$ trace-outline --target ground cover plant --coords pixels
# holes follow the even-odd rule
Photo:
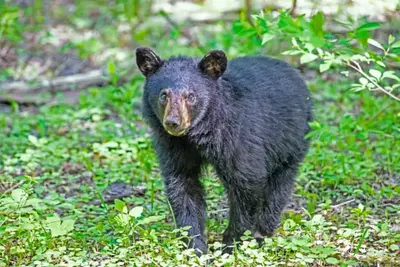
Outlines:
[[[255,11],[249,21],[245,11],[233,23],[217,21],[194,26],[188,22],[177,24],[165,13],[158,14],[156,18],[164,18],[169,24],[157,22],[147,23],[148,9],[130,10],[128,1],[121,1],[111,8],[98,4],[98,13],[91,14],[91,6],[70,12],[58,7],[52,11],[57,25],[74,25],[73,29],[83,34],[89,29],[96,33],[87,39],[68,41],[57,47],[55,54],[77,55],[81,67],[76,72],[83,72],[104,64],[107,82],[83,88],[65,90],[49,89],[35,92],[28,98],[17,91],[7,92],[2,85],[28,78],[23,74],[32,68],[12,59],[27,52],[47,48],[57,34],[52,25],[46,26],[39,4],[47,1],[34,1],[36,5],[21,6],[0,2],[1,21],[0,26],[1,47],[9,49],[7,63],[0,61],[0,178],[0,266],[351,266],[400,266],[400,118],[399,85],[400,41],[399,22],[394,20],[386,24],[361,19],[342,24],[346,26],[339,33],[328,28],[326,21],[331,19],[317,12],[312,16],[291,16],[289,12]],[[210,253],[199,258],[181,241],[189,229],[174,229],[175,221],[165,194],[157,160],[151,145],[150,133],[140,114],[143,80],[137,69],[122,66],[121,61],[134,63],[133,48],[139,45],[153,46],[163,58],[182,53],[201,57],[204,50],[223,49],[229,58],[247,54],[260,54],[283,58],[299,68],[311,91],[314,104],[315,121],[311,123],[311,147],[299,173],[293,197],[274,236],[266,239],[263,248],[247,233],[242,237],[243,241],[230,255],[222,253],[222,233],[227,224],[227,203],[223,201],[225,193],[212,168],[207,169],[202,179],[207,193],[208,217],[207,224]],[[132,28],[119,36],[115,29],[127,22]],[[44,37],[25,48],[31,33]],[[126,59],[118,61],[116,55],[126,54]],[[117,46],[121,48],[116,54],[109,48]],[[107,51],[113,56],[105,57],[103,51]],[[194,34],[185,29],[197,29]],[[18,14],[32,14],[24,17]]]

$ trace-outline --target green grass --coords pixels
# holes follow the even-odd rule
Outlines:
[[[177,238],[172,215],[167,201],[147,127],[141,119],[139,109],[142,78],[121,87],[93,88],[81,94],[78,105],[42,106],[34,113],[21,110],[0,113],[0,178],[3,185],[20,184],[13,191],[0,197],[0,266],[36,265],[41,266],[98,266],[99,261],[108,266],[193,266],[203,264],[218,266],[241,266],[362,265],[377,264],[392,266],[399,264],[400,222],[400,138],[400,116],[398,103],[385,97],[378,97],[367,92],[359,94],[348,94],[349,81],[339,80],[334,82],[318,79],[309,84],[314,98],[316,120],[313,124],[312,146],[300,172],[292,203],[284,214],[281,226],[274,237],[266,239],[263,248],[257,248],[256,242],[248,236],[243,236],[244,242],[231,256],[221,254],[221,234],[227,223],[224,190],[211,169],[203,175],[208,198],[208,235],[211,252],[199,259]],[[138,194],[110,204],[92,205],[91,201],[99,198],[108,185],[117,181],[124,181],[135,186],[146,186],[145,195]]]

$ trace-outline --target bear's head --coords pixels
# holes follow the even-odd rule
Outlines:
[[[215,50],[210,52],[200,60],[187,57],[174,57],[167,60],[162,60],[155,52],[148,48],[137,48],[136,53],[136,60],[139,69],[146,78],[146,83],[144,89],[144,96],[162,125],[169,134],[175,136],[182,136],[203,119],[218,87],[218,80],[227,68],[227,59],[223,51]]]

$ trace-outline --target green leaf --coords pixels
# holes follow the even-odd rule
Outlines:
[[[114,75],[115,73],[115,64],[111,61],[109,61],[107,65],[108,71],[110,75]]]
[[[370,74],[378,80],[380,80],[380,79],[382,75],[383,74],[379,71],[374,69],[370,69],[369,72]]]
[[[384,47],[378,42],[377,41],[372,39],[368,39],[368,43],[384,51],[385,51]]]
[[[283,225],[283,229],[286,231],[289,231],[296,228],[297,224],[291,219],[287,219],[284,223]]]
[[[311,223],[313,223],[313,225],[320,225],[325,222],[325,218],[321,215],[317,214],[319,215],[315,215],[311,220]]]
[[[299,46],[296,39],[294,38],[291,39],[292,44],[294,47],[298,47]]]
[[[61,223],[61,220],[59,216],[55,214],[55,215],[46,219],[46,225],[45,227],[51,231],[52,238],[53,237],[55,237],[65,235],[72,231],[74,228],[75,220],[69,219],[63,220]]]
[[[29,134],[28,139],[32,144],[37,145],[38,144],[38,140],[35,136],[31,135],[30,136]]]
[[[47,217],[45,222],[48,226],[49,225],[53,223],[57,223],[57,222],[59,223],[61,219],[60,218],[58,215],[59,214],[55,214],[52,216]]]
[[[134,208],[130,210],[129,215],[132,217],[137,218],[141,216],[143,212],[143,207],[139,206],[138,207],[134,207]]]
[[[364,88],[369,82],[366,78],[362,77],[359,79],[359,81]]]
[[[364,88],[366,87],[356,87],[358,86],[351,88],[351,91],[354,92],[358,92],[366,89]]]
[[[399,249],[399,245],[393,244],[389,247],[390,249],[390,250],[394,251],[398,251]]]
[[[394,37],[390,34],[388,37],[388,44],[390,45],[395,41],[395,37]]]
[[[338,264],[339,262],[336,258],[330,257],[326,259],[326,263],[334,265]]]
[[[386,65],[381,61],[376,61],[377,64],[384,68],[386,68]]]
[[[111,142],[107,142],[105,145],[110,148],[118,148],[119,144],[118,143],[114,141],[109,141]]]
[[[321,65],[320,63],[319,69],[321,73],[326,71],[330,69],[331,65],[331,63],[322,63]]]
[[[368,43],[368,39],[371,37],[371,33],[368,31],[363,31],[359,32],[356,32],[355,36],[356,38],[359,42],[364,48],[367,47]]]
[[[64,233],[60,227],[60,225],[56,223],[52,224],[49,228],[51,232],[51,236],[54,237],[60,236],[64,235]]]
[[[268,33],[266,33],[263,35],[262,44],[263,45],[271,40],[275,37],[275,35]]]
[[[122,213],[123,214],[119,214],[115,217],[117,222],[123,225],[128,225],[130,220],[130,216],[128,214]]]
[[[31,223],[25,223],[27,224],[22,224],[21,227],[22,229],[27,230],[33,230],[35,228],[35,224]]]
[[[305,43],[304,46],[307,51],[311,53],[312,53],[315,47],[310,43]]]
[[[24,190],[20,189],[16,189],[12,191],[11,195],[14,201],[18,203],[22,203],[21,202],[26,200],[28,197],[28,196]]]
[[[143,225],[150,224],[150,223],[162,221],[164,218],[164,216],[149,216],[151,217],[147,217],[139,221],[138,224]]]
[[[362,140],[366,140],[368,138],[369,134],[367,131],[363,131],[356,133],[356,137]]]
[[[325,53],[321,48],[317,47],[316,49],[318,53],[319,56],[322,57],[323,57]],[[328,52],[327,55],[328,57]]]
[[[297,55],[303,53],[299,50],[287,50],[289,51],[285,51],[281,54],[286,55]]]
[[[311,62],[317,59],[318,57],[319,56],[309,53],[305,54],[300,58],[300,63],[303,64]]]
[[[391,45],[391,48],[400,48],[400,41],[399,41],[395,42],[395,43]]]
[[[318,13],[314,15],[311,19],[310,23],[315,35],[319,36],[323,36],[324,32],[323,30],[324,20],[324,16],[322,12],[318,12]]]
[[[286,13],[281,13],[279,17],[278,26],[280,30],[286,33],[293,34],[295,34],[301,32],[301,28],[299,24],[289,15]]]
[[[313,121],[309,123],[309,125],[313,130],[317,130],[323,128],[323,124],[322,126],[318,121]]]
[[[380,28],[381,24],[377,22],[371,22],[364,24],[357,28],[356,31],[357,32],[370,31],[375,29]]]
[[[392,79],[400,82],[400,77],[396,75],[397,74],[393,71],[385,71],[382,76],[382,79]]]
[[[125,207],[126,209],[126,206],[124,202],[118,199],[115,199],[114,202],[115,207],[118,211],[123,212],[124,210]]]
[[[62,230],[66,233],[70,232],[71,231],[75,228],[74,227],[75,220],[69,219],[67,219],[63,221],[61,225]]]
[[[357,208],[361,211],[363,211],[365,207],[364,206],[362,203],[359,203]]]

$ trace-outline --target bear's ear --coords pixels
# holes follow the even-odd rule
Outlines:
[[[139,69],[142,73],[143,75],[147,77],[156,72],[162,65],[162,60],[156,55],[154,51],[148,48],[142,47],[140,47],[136,49],[136,62]]]
[[[226,56],[224,52],[219,50],[213,50],[203,57],[199,64],[199,68],[201,72],[215,79],[217,79],[225,72],[227,65],[227,60]]]

